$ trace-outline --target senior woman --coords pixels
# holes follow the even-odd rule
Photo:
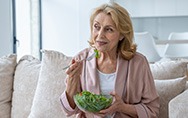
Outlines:
[[[100,118],[104,117],[121,118],[130,118],[134,117],[145,118],[157,118],[159,111],[159,97],[156,91],[153,78],[146,57],[136,51],[136,46],[133,41],[133,28],[129,14],[125,9],[116,3],[109,4],[104,4],[96,8],[93,12],[90,18],[91,37],[89,41],[91,47],[83,50],[77,55],[73,58],[71,62],[71,66],[66,70],[67,77],[66,78],[66,90],[62,94],[61,99],[61,103],[65,112],[67,116],[70,116],[76,114],[78,118]],[[74,102],[73,98],[74,94],[86,90],[96,94],[111,94],[113,97],[113,102],[110,107],[99,112],[94,114],[94,113],[83,112],[79,110]],[[100,57],[98,58],[94,58],[90,61],[82,60],[88,57],[94,53],[93,47],[98,50]]]

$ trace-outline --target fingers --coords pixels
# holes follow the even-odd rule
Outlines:
[[[70,77],[72,77],[76,75],[76,74],[80,74],[81,72],[81,62],[78,60],[72,59],[71,64],[71,66],[66,70],[66,74]]]
[[[103,117],[101,118],[105,117],[106,114],[101,113],[99,112],[100,113],[95,113],[93,114],[101,117]]]
[[[83,118],[86,118],[85,113],[83,112],[81,112],[81,116],[79,117]]]
[[[69,77],[73,77],[79,75],[80,75],[80,71],[79,70],[80,68],[79,67],[75,67],[75,69],[74,67],[70,73],[69,72]]]
[[[114,98],[116,95],[115,91],[113,91],[109,93],[111,94],[109,95],[112,95]]]
[[[74,64],[76,61],[77,60],[73,59],[71,60],[71,64]]]
[[[118,96],[115,91],[110,92],[110,96],[111,95],[114,97],[118,97]]]
[[[113,96],[115,100],[117,100],[121,99],[119,95],[115,93],[117,92],[113,91],[109,94]],[[114,100],[113,99],[113,101],[114,101]]]
[[[110,107],[106,109],[100,111],[99,114],[102,114],[105,115],[103,114],[108,115],[106,114],[112,115],[114,112],[115,111],[115,107]]]
[[[119,106],[123,104],[123,102],[119,95],[115,93],[117,92],[114,91],[110,93],[113,97],[113,101],[112,105],[108,108],[100,111],[99,113],[106,114],[112,114],[117,111],[118,111]]]

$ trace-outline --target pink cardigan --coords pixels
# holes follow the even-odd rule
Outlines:
[[[157,118],[159,113],[159,97],[156,91],[153,78],[150,70],[149,65],[146,59],[142,54],[136,53],[134,57],[129,61],[125,60],[119,56],[117,61],[118,65],[117,64],[116,74],[115,91],[119,96],[121,96],[125,103],[132,104],[135,106],[139,118]],[[96,58],[92,59],[83,63],[83,68],[81,76],[81,86],[82,90],[87,90],[96,94],[100,94],[100,90],[99,81],[98,77],[96,73]],[[61,101],[63,109],[68,117],[74,114],[77,114],[77,118],[80,118],[80,112],[81,112],[77,107],[74,109],[71,108],[67,99],[65,92],[63,92],[61,96]],[[94,49],[88,48],[79,53],[75,58],[77,58],[81,59],[85,58],[95,52],[92,50]],[[115,113],[114,118],[129,118],[131,117],[127,115],[122,113]],[[86,113],[87,118],[100,118],[100,117],[92,114]]]

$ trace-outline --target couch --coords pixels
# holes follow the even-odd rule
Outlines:
[[[16,55],[14,54],[7,55],[0,58],[0,118],[67,118],[61,107],[61,104],[59,99],[61,94],[65,88],[65,84],[64,79],[66,75],[64,70],[62,68],[66,66],[70,62],[71,58],[67,56],[60,52],[51,50],[42,50],[43,55],[41,61],[31,55],[26,55],[18,60]],[[188,87],[186,74],[187,72],[187,65],[188,61],[185,59],[177,59],[175,60],[170,60],[157,62],[153,64],[150,64],[152,74],[153,74],[155,83],[158,93],[160,97],[160,111],[159,118],[188,118]]]

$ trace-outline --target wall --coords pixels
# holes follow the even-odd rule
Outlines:
[[[80,1],[70,0],[43,0],[42,2],[43,22],[42,27],[43,25],[43,48],[48,49],[57,50],[71,56],[76,54],[79,51],[88,46],[87,40],[89,39],[89,35],[90,31],[89,26],[89,17],[92,9],[102,3],[108,2],[109,0],[98,1],[94,0],[84,1],[78,0]],[[156,38],[161,39],[167,39],[170,32],[179,32],[188,31],[188,14],[186,17],[187,11],[184,6],[188,4],[186,0],[179,2],[176,0],[173,2],[178,2],[177,6],[182,6],[182,8],[178,7],[178,11],[182,11],[177,13],[181,13],[185,15],[161,16],[147,16],[140,17],[136,16],[132,17],[134,27],[135,31],[150,31]],[[11,0],[0,0],[0,56],[14,52],[13,51],[12,27],[11,14]],[[130,6],[134,6],[135,4],[131,3],[130,0],[117,0],[113,0],[119,2],[122,4],[128,4],[128,1]],[[157,0],[153,0],[154,2],[145,2],[147,9],[151,8],[152,4]],[[160,2],[166,3],[162,6],[157,2],[164,10],[164,5],[168,6],[166,2],[160,0]],[[141,11],[143,12],[149,14],[149,11]],[[137,2],[140,4],[144,4],[144,2]],[[130,7],[132,8],[136,10],[137,7]],[[173,4],[175,3],[170,3]]]
[[[132,18],[132,20],[135,32],[139,32],[146,31],[150,32],[154,37],[156,39],[163,40],[167,40],[171,32],[188,32],[188,16],[175,16],[173,17],[154,17]]]
[[[174,16],[187,16],[188,14],[188,6],[187,8],[188,1],[186,0],[113,0],[116,2],[120,4],[126,8],[127,8],[132,17],[151,17]]]
[[[4,55],[6,55],[12,53],[13,53],[13,46],[12,31],[12,27],[11,23],[12,23],[11,17],[12,19],[11,14],[11,0],[0,0],[0,57]]]
[[[139,1],[129,0],[123,1],[125,0],[113,0],[116,2],[120,4],[128,10],[132,19],[134,27],[135,32],[139,32],[146,31],[150,32],[156,39],[162,40],[166,40],[171,32],[188,32],[188,6],[187,8],[188,1],[186,0],[180,0],[182,1],[176,0],[145,0]]]
[[[87,1],[77,0],[45,0],[43,1],[42,2],[42,27],[43,33],[42,31],[43,41],[43,46],[42,44],[43,49],[47,49],[60,51],[69,56],[73,56],[74,55],[84,48],[89,46],[87,42],[89,38],[90,29],[89,28],[89,17],[92,9],[97,6],[101,4],[110,1],[108,0],[104,0],[100,1],[92,0]]]
[[[91,12],[93,8],[101,4],[110,1],[108,0],[98,1],[94,0],[84,1],[80,0],[74,1],[76,0],[43,0],[42,3],[42,19],[43,25],[42,23],[43,35],[43,49],[48,49],[60,51],[69,56],[72,56],[84,48],[89,46],[88,45],[87,41],[90,36],[89,21],[89,17]],[[165,1],[161,0],[147,0],[139,2],[140,1],[124,0],[113,0],[119,3],[127,8],[131,13],[134,28],[136,32],[147,31],[151,32],[154,37],[158,39],[165,40],[167,39],[170,32],[179,32],[188,31],[188,12],[186,10],[185,4],[187,4],[186,0],[181,1],[175,0],[171,2],[170,0]],[[171,9],[176,9],[175,12]],[[166,6],[168,8],[165,10]],[[158,8],[161,7],[161,10]],[[144,5],[144,7],[141,6]]]
[[[46,1],[42,1],[42,31],[43,29],[42,36],[42,44],[43,49],[47,49],[60,51],[68,55],[73,55],[76,50],[77,52],[78,48],[78,2],[74,0],[44,0]]]

